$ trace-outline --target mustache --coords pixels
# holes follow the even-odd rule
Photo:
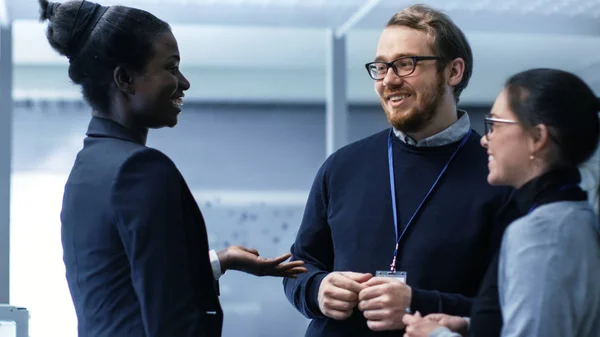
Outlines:
[[[409,95],[413,96],[414,94],[414,92],[413,91],[404,89],[405,90],[384,90],[381,97],[386,98],[388,98],[392,96],[405,95]]]
[[[386,98],[391,96],[398,95],[413,95],[415,94],[414,90],[413,90],[405,84],[404,83],[400,83],[400,84],[391,85],[387,85],[383,87],[383,89],[382,96]]]

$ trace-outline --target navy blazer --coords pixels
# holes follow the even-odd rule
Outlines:
[[[133,131],[111,120],[94,117],[90,122],[83,148],[78,154],[65,187],[61,217],[62,226],[61,230],[67,281],[76,310],[79,337],[176,337],[221,337],[223,316],[208,255],[209,249],[205,224],[199,208],[180,172],[169,158],[159,151],[145,146],[146,133]]]

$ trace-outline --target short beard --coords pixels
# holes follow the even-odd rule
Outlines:
[[[436,114],[437,108],[443,99],[445,92],[445,85],[443,79],[443,74],[441,71],[437,77],[437,82],[435,85],[423,92],[421,96],[425,100],[421,103],[417,101],[417,106],[413,107],[410,111],[402,116],[394,116],[388,112],[386,113],[388,121],[395,129],[405,133],[416,133],[421,131],[427,127]]]

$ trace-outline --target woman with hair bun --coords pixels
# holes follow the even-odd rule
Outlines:
[[[293,276],[305,270],[300,262],[283,263],[289,254],[273,259],[261,258],[256,250],[234,246],[217,253],[209,250],[205,221],[179,169],[164,153],[146,146],[148,130],[176,126],[185,91],[191,86],[179,69],[180,57],[177,42],[168,24],[144,10],[121,6],[106,7],[89,1],[71,1],[56,3],[40,0],[41,21],[48,21],[47,38],[52,48],[69,60],[69,78],[81,88],[83,96],[93,110],[83,148],[78,154],[65,187],[61,217],[61,232],[67,280],[77,314],[79,336],[92,337],[108,336],[149,337],[217,337],[221,335],[223,314],[219,303],[216,279],[229,268],[261,276]]]

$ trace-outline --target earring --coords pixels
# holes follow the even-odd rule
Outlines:
[[[535,156],[533,154],[530,156],[530,160],[534,160],[535,158]]]

